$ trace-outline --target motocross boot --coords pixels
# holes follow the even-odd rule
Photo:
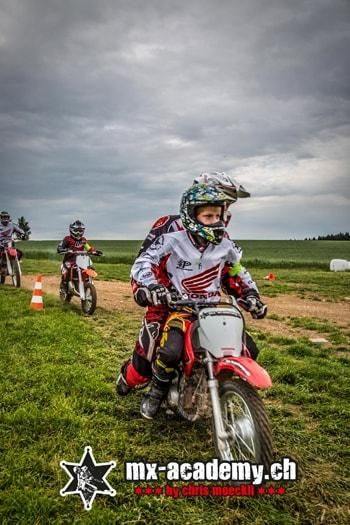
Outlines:
[[[168,385],[165,390],[158,385],[152,381],[151,387],[148,393],[144,397],[141,403],[140,410],[141,415],[146,419],[150,420],[154,418],[158,411],[162,402],[165,398],[167,394],[168,390]]]
[[[116,391],[118,395],[122,396],[126,396],[131,390],[126,380],[126,371],[127,367],[130,363],[129,359],[127,362],[122,365],[119,375],[117,378],[115,386],[116,386]]]
[[[68,285],[67,281],[64,276],[63,274],[61,277],[60,288],[67,292],[68,290],[67,284]]]
[[[154,373],[149,392],[144,397],[141,403],[140,410],[142,416],[146,419],[153,419],[160,407],[162,402],[167,396],[173,375],[173,369],[165,369],[163,365],[159,366],[160,361],[157,359],[154,369]]]

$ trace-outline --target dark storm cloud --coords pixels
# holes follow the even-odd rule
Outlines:
[[[34,238],[58,238],[65,232],[69,221],[79,216],[88,224],[90,237],[141,238],[157,214],[177,211],[182,190],[202,171],[224,170],[234,175],[251,190],[253,198],[239,203],[234,232],[237,237],[298,237],[349,229],[349,70],[348,63],[350,7],[347,1],[311,0],[307,1],[253,0],[242,2],[205,0],[175,1],[108,1],[0,0],[0,54],[1,208],[9,208],[14,217],[24,214],[30,221]],[[298,201],[298,214],[295,218],[296,197]]]

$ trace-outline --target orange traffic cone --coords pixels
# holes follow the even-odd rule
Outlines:
[[[276,280],[276,277],[274,273],[272,272],[271,272],[266,276],[263,278],[266,280],[272,281]]]
[[[43,310],[44,306],[43,305],[42,282],[42,276],[40,275],[36,277],[36,281],[35,283],[31,301],[30,306],[31,309],[38,310]]]

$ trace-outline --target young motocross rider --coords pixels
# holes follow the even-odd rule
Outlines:
[[[116,382],[116,390],[119,395],[127,395],[132,388],[145,385],[151,376],[151,363],[153,359],[155,349],[159,341],[162,329],[168,314],[168,305],[149,305],[136,343],[132,358],[122,365],[121,370]],[[194,179],[193,184],[203,184],[216,187],[225,194],[225,208],[224,215],[225,227],[229,223],[231,216],[229,209],[230,205],[236,202],[238,198],[245,198],[250,197],[250,193],[240,184],[224,172],[213,172],[211,173],[203,173]],[[181,215],[169,215],[158,218],[142,245],[138,257],[162,234],[183,230]],[[249,274],[239,262],[238,264],[226,269],[223,278],[223,285],[231,290],[231,293],[239,297],[251,278]],[[246,344],[253,359],[257,358],[259,351],[252,337],[246,332]],[[137,297],[137,285],[132,281],[135,301],[140,304]],[[241,249],[234,243],[236,249],[242,254]],[[232,293],[236,288],[236,294]]]
[[[75,254],[70,252],[84,251],[84,250],[93,255],[102,255],[102,251],[96,249],[92,246],[90,246],[84,235],[85,231],[85,226],[79,219],[69,225],[69,229],[70,235],[65,236],[58,246],[57,249],[57,253],[61,254],[65,254],[64,257],[61,268],[62,275],[61,280],[61,286],[67,287],[69,278],[69,272],[72,264],[75,260]]]
[[[191,187],[183,196],[180,212],[184,229],[164,234],[156,239],[152,245],[136,259],[132,271],[135,301],[142,306],[148,306],[146,317],[150,318],[153,308],[157,308],[157,325],[153,321],[152,326],[161,331],[168,316],[168,309],[166,305],[167,289],[171,288],[191,296],[191,291],[197,291],[203,284],[207,284],[200,296],[201,300],[210,296],[214,299],[219,296],[223,278],[230,270],[238,265],[241,255],[241,250],[225,236],[224,214],[226,195],[212,186],[199,184]],[[117,380],[117,392],[124,396],[131,388],[148,381],[152,371],[150,361],[141,355],[136,346],[132,360]],[[266,313],[266,306],[261,303],[257,287],[246,270],[243,270],[240,286],[229,289],[230,277],[226,279],[225,287],[228,292],[245,298],[257,317],[263,317]],[[204,206],[217,209],[203,209],[198,217],[196,217],[197,209]],[[227,251],[230,255],[224,262],[222,258]],[[150,335],[155,343],[157,334]],[[149,327],[150,323],[145,322],[144,326]],[[155,366],[161,362],[157,359]],[[145,408],[145,418],[148,412]],[[152,385],[151,393],[155,390]],[[160,377],[158,372],[155,377]]]

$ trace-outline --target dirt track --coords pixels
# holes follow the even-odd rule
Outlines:
[[[264,298],[269,307],[269,315],[263,320],[255,321],[251,319],[250,315],[246,317],[248,324],[252,327],[256,327],[257,329],[281,335],[296,337],[301,335],[313,337],[325,334],[318,334],[314,331],[291,328],[284,322],[274,320],[269,318],[270,315],[274,314],[284,318],[293,317],[311,317],[329,321],[343,328],[350,326],[350,302],[334,303],[323,301],[312,301],[304,299],[291,295],[279,295],[278,297],[272,298]],[[139,308],[133,300],[131,292],[130,284],[120,281],[97,281],[96,279],[95,283],[97,291],[98,301],[98,306],[108,310],[112,310],[135,313],[139,310],[141,318],[143,313],[143,309]],[[58,296],[59,280],[59,276],[48,276],[43,278],[43,292],[52,294]],[[22,276],[22,284],[24,288],[33,289],[35,280],[35,276]]]

